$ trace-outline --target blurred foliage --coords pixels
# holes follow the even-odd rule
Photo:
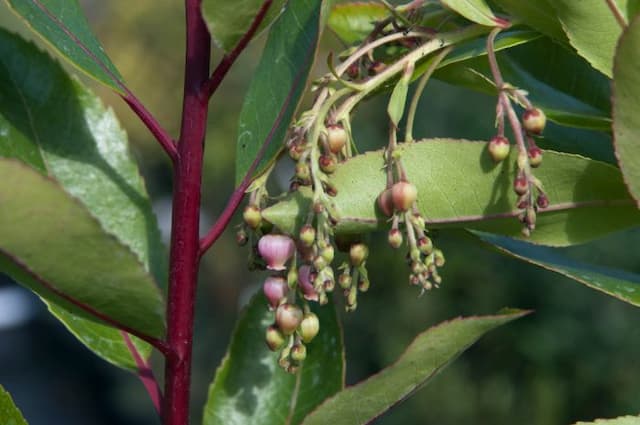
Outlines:
[[[436,236],[449,261],[442,271],[444,286],[421,297],[407,283],[408,274],[402,254],[386,247],[386,235],[373,236],[369,264],[372,288],[361,296],[357,312],[344,316],[349,384],[358,381],[393,361],[420,330],[455,316],[492,313],[505,306],[534,309],[537,313],[491,333],[445,370],[434,383],[375,423],[384,424],[563,424],[600,417],[611,417],[640,411],[640,331],[637,325],[640,312],[635,308],[555,275],[485,250],[456,233],[440,232]],[[58,423],[126,424],[151,424],[158,423],[137,379],[100,363],[85,350],[77,347],[69,351],[71,340],[51,318],[30,338],[30,361],[37,364],[22,378],[11,371],[18,364],[26,372],[25,351],[3,352],[0,378],[32,425],[52,424],[56,414],[41,415],[51,404],[50,393],[58,398],[74,388],[82,392],[90,387],[100,409],[109,409],[101,419],[87,414],[81,400],[73,403],[79,414],[68,411]],[[92,25],[112,59],[132,89],[172,134],[178,134],[181,104],[184,18],[181,2],[83,0],[83,5]],[[193,421],[199,423],[209,382],[224,353],[239,309],[266,274],[246,271],[246,249],[236,248],[231,227],[203,260],[197,311],[193,398]],[[248,83],[261,51],[263,36],[242,55],[211,102],[205,164],[203,223],[211,223],[232,191],[237,118]],[[428,87],[421,102],[416,137],[462,137],[487,140],[492,134],[495,99],[435,82]],[[94,84],[94,89],[114,108],[128,134],[160,216],[166,218],[172,180],[169,164],[149,134],[117,96]],[[640,264],[633,248],[640,240],[640,231],[631,231],[567,250],[572,257],[640,272]],[[381,146],[386,135],[385,98],[370,101],[358,110],[354,123],[355,138],[363,149]],[[0,2],[0,24],[26,33]],[[327,51],[341,47],[329,32],[317,63],[322,67]],[[89,380],[91,367],[108,378]],[[284,176],[291,164],[283,164],[277,176]],[[0,334],[0,348],[11,341]],[[78,375],[76,365],[91,363]],[[214,50],[213,61],[219,60],[222,52]],[[280,185],[287,185],[286,177],[280,178]],[[41,388],[33,393],[25,386]]]

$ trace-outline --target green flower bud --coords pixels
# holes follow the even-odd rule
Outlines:
[[[541,149],[536,146],[534,146],[530,148],[529,147],[528,152],[529,162],[531,166],[532,167],[536,168],[541,165],[543,157]]]
[[[299,363],[305,360],[307,353],[306,348],[304,344],[299,343],[292,346],[290,353],[290,356],[293,361]]]
[[[358,267],[362,265],[367,258],[369,253],[368,247],[362,243],[358,243],[352,245],[349,252],[350,262],[354,267]]]
[[[272,325],[267,328],[265,338],[268,348],[272,351],[276,351],[282,347],[285,342],[285,337],[281,331],[276,327],[276,326]]]
[[[327,140],[329,147],[330,151],[335,154],[341,152],[343,148],[347,143],[348,137],[346,130],[340,125],[331,125],[327,127]]]
[[[261,223],[262,218],[260,209],[254,205],[248,205],[243,212],[243,218],[245,222],[250,228],[254,229],[258,228]]]
[[[300,336],[305,343],[308,343],[315,338],[319,331],[320,325],[318,317],[313,313],[306,313],[298,329],[298,332]]]
[[[532,108],[526,110],[523,114],[522,118],[523,126],[528,133],[538,135],[542,133],[546,125],[546,117],[543,111],[538,108]]]
[[[306,247],[311,247],[315,241],[316,233],[315,229],[311,225],[303,225],[300,231],[299,238],[300,242]]]
[[[395,228],[397,229],[391,229],[388,234],[388,242],[390,246],[397,249],[398,248],[402,245],[403,239],[402,233],[401,233],[399,229]]]
[[[496,136],[489,142],[488,147],[488,151],[494,162],[500,162],[507,158],[509,154],[510,148],[510,144],[507,138],[502,136]]]
[[[298,327],[303,317],[302,310],[296,304],[285,303],[278,306],[276,313],[276,323],[278,327],[284,335],[291,335]]]

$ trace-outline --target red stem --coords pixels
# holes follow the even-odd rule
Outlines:
[[[210,98],[216,90],[239,55],[246,47],[257,31],[273,1],[274,0],[265,0],[259,10],[246,33],[241,38],[232,51],[224,56],[213,72],[211,78],[206,81],[203,86],[203,92],[206,97]]]
[[[147,361],[142,356],[134,344],[129,334],[121,330],[121,334],[136,364],[138,371],[138,377],[147,391],[155,408],[159,415],[161,414],[163,396],[152,369]]]
[[[209,77],[210,37],[201,13],[201,0],[185,0],[186,20],[186,50],[184,92],[181,132],[177,149],[177,159],[174,170],[174,191],[167,316],[168,326],[167,341],[173,353],[166,358],[165,371],[165,394],[163,416],[163,425],[187,425],[189,421],[189,405],[194,309],[199,260],[199,222],[203,150],[208,110],[208,98],[202,94],[200,89]]]

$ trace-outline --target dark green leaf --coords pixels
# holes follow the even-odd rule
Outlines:
[[[473,22],[487,26],[497,26],[501,24],[500,20],[496,18],[492,11],[484,0],[441,0],[443,5],[451,9]]]
[[[480,239],[494,247],[503,254],[512,256],[521,260],[560,274],[577,281],[591,288],[605,293],[633,305],[640,307],[640,275],[618,270],[583,263],[570,259],[563,254],[561,249],[538,246],[508,238],[482,233],[474,232]]]
[[[166,270],[163,247],[142,179],[129,153],[127,139],[111,110],[106,110],[97,97],[75,80],[69,78],[59,65],[33,46],[16,36],[0,30],[0,140],[0,157],[13,157],[56,179],[64,189],[80,201],[99,222],[104,229],[133,251],[146,270],[150,271],[158,282],[164,282]],[[62,314],[57,315],[67,327],[77,327],[72,332],[89,346],[108,346],[114,348],[98,354],[123,367],[130,367],[132,360],[130,354],[125,350],[114,356],[108,353],[116,351],[113,341],[122,338],[119,331],[94,322],[78,320],[64,322]],[[104,345],[96,339],[96,335],[104,335]],[[63,240],[67,234],[62,231],[57,237]],[[145,354],[150,351],[148,346],[140,350]],[[129,359],[125,364],[118,362],[125,357]],[[40,243],[36,237],[32,243]]]
[[[467,227],[519,238],[521,226],[517,218],[516,197],[511,186],[516,172],[516,149],[512,149],[510,157],[498,166],[493,163],[486,150],[486,143],[451,139],[431,139],[403,146],[402,160],[409,179],[418,187],[418,206],[430,227]],[[584,242],[612,232],[640,224],[640,214],[627,192],[618,169],[607,164],[568,154],[545,151],[543,165],[534,172],[544,186],[550,200],[549,208],[539,212],[536,229],[528,240],[544,245],[561,246]],[[387,186],[382,152],[378,151],[358,156],[340,165],[330,180],[339,192],[334,200],[339,216],[336,232],[357,233],[388,226],[386,218],[376,212],[376,197]],[[263,211],[263,217],[285,232],[294,233],[306,216],[308,205],[307,191],[300,191]]]
[[[382,20],[389,16],[389,11],[382,3],[366,2],[352,2],[348,3],[337,4],[331,11],[328,21],[328,25],[331,30],[347,44],[353,44],[362,40],[373,30],[375,22]]]
[[[26,421],[19,410],[15,405],[9,393],[0,385],[0,419],[2,419],[2,425],[28,425]]]
[[[203,15],[213,39],[218,46],[227,52],[233,49],[238,42],[249,28],[265,0],[229,0],[225,1],[215,0],[203,0],[202,6],[203,10]],[[271,5],[258,30],[259,31],[265,28],[273,22],[282,11],[283,6],[287,2],[284,0],[274,0]]]
[[[616,53],[613,85],[614,89],[613,125],[616,154],[627,185],[633,197],[640,202],[640,61],[640,18],[636,17],[628,26],[620,40]]]
[[[270,165],[283,147],[283,141],[305,87],[316,52],[322,26],[322,18],[326,15],[320,10],[329,7],[331,2],[319,0],[293,0],[276,21],[271,29],[262,57],[253,77],[240,114],[238,137],[236,152],[236,183],[239,184],[248,172],[253,176],[260,174]]]
[[[556,0],[537,0],[533,1],[511,0],[491,0],[496,4],[524,24],[539,31],[544,34],[556,40],[568,45],[569,41],[555,12],[550,3]]]
[[[593,422],[578,422],[573,425],[640,425],[640,417],[636,416],[623,416],[625,417],[620,417],[612,419],[597,419]]]
[[[343,390],[325,402],[303,421],[303,425],[352,425],[369,423],[383,413],[409,397],[428,383],[451,362],[488,331],[521,317],[528,313],[518,310],[492,316],[460,318],[445,322],[418,335],[396,362],[377,374],[358,384]]]
[[[344,388],[344,365],[342,333],[333,304],[313,309],[320,319],[321,326],[319,334],[307,347],[307,357],[297,375],[286,374],[277,364],[277,354],[268,350],[264,341],[265,330],[274,320],[274,313],[269,311],[263,294],[256,294],[237,323],[228,352],[216,373],[216,377],[209,390],[209,395],[204,414],[204,425],[241,425],[250,424],[255,425],[298,424],[313,409],[325,399]]]
[[[640,14],[640,0],[627,0],[627,13],[628,21],[630,21],[634,19],[639,12]]]
[[[119,73],[106,54],[103,48],[92,32],[81,9],[77,0],[6,0],[14,12],[24,20],[26,24],[59,52],[65,58],[89,76],[119,92],[123,92],[122,78]]]
[[[609,77],[612,77],[613,59],[617,41],[622,31],[619,24],[608,7],[606,1],[598,0],[554,0],[550,2],[568,37],[571,44],[581,56],[585,58],[593,67]],[[626,10],[627,0],[615,0],[621,10]]]
[[[40,174],[33,169],[14,159],[0,158],[0,204],[4,206],[0,211],[0,269],[41,296],[84,318],[98,320],[77,305],[82,304],[102,315],[110,318],[123,325],[155,337],[160,337],[163,332],[163,304],[159,293],[152,279],[133,252],[114,237],[106,233],[98,221],[74,198],[65,192],[58,183]]]

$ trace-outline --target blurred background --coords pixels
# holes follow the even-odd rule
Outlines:
[[[457,360],[424,389],[375,423],[382,424],[563,424],[640,412],[640,310],[559,276],[469,244],[454,233],[441,232],[435,237],[449,260],[442,271],[443,287],[418,299],[416,289],[409,287],[402,255],[386,248],[386,235],[373,235],[369,265],[372,289],[361,296],[357,312],[343,316],[348,360],[347,383],[357,382],[394,361],[416,334],[435,324],[460,315],[490,314],[506,306],[536,310],[534,314],[490,333]],[[51,316],[35,296],[0,276],[0,383],[11,393],[31,425],[82,424],[159,424],[138,378],[107,365],[82,346]],[[82,0],[82,5],[106,50],[132,89],[172,134],[178,134],[181,99],[184,19],[181,2]],[[244,301],[257,290],[265,274],[246,271],[247,250],[236,247],[233,229],[229,229],[203,260],[198,298],[193,393],[193,424],[199,423],[208,385],[226,349],[232,328]],[[205,229],[221,211],[232,188],[237,116],[265,37],[260,37],[240,58],[211,102],[204,177],[202,222]],[[486,139],[491,138],[495,100],[434,81],[427,89],[420,106],[417,136],[441,136]],[[167,234],[170,220],[171,174],[168,162],[147,131],[118,97],[97,85],[87,81],[114,110],[129,133],[133,155],[138,160],[163,231]],[[633,230],[567,250],[569,256],[640,273],[640,263],[634,248],[640,241],[640,231]],[[354,131],[357,142],[368,149],[383,145],[386,133],[385,98],[362,105],[355,118]],[[1,2],[0,24],[33,39]],[[322,54],[340,47],[333,34],[326,33]],[[215,50],[214,62],[221,57]]]

